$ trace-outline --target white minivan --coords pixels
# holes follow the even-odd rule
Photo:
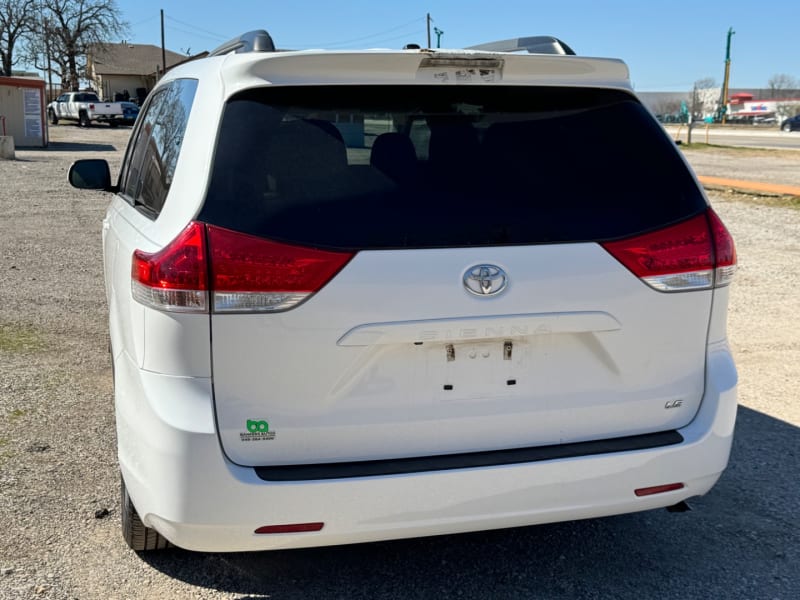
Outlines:
[[[735,422],[737,375],[726,338],[727,303],[736,261],[733,241],[671,139],[633,93],[624,62],[580,57],[552,38],[529,38],[467,50],[277,51],[262,30],[167,72],[150,95],[135,126],[116,184],[104,160],[78,161],[69,172],[73,186],[114,192],[103,227],[125,540],[138,552],[173,545],[199,551],[236,551],[329,545],[519,526],[669,507],[709,491],[727,465]]]

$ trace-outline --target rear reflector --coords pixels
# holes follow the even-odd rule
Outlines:
[[[664,292],[699,290],[726,285],[731,281],[736,266],[736,257],[732,238],[716,214],[710,208],[706,212],[683,222],[657,231],[626,239],[601,244],[605,249],[635,275],[654,289]]]
[[[313,532],[319,531],[323,528],[324,524],[323,522],[316,522],[314,523],[288,524],[263,526],[256,529],[254,533],[259,534],[283,534],[290,533]]]
[[[636,489],[635,494],[637,497],[646,496],[682,489],[685,487],[683,483],[673,483],[650,487]]]
[[[210,306],[214,312],[276,312],[290,309],[317,292],[351,260],[355,253],[326,251],[280,243],[197,222],[193,222],[162,250],[151,254],[137,249],[133,254],[132,275],[132,290],[134,299],[143,304],[160,310],[182,312],[208,312]]]

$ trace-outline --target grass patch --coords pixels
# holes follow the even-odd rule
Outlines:
[[[775,158],[781,158],[800,161],[800,151],[796,150],[781,148],[761,148],[712,144],[697,142],[690,144],[683,142],[676,146],[682,150],[697,151],[721,154],[722,155],[733,155],[739,158],[749,156],[755,157],[757,156]]]
[[[42,350],[46,348],[46,344],[40,335],[33,327],[21,325],[0,324],[0,352],[13,353],[27,353]]]
[[[748,191],[739,191],[735,190],[714,188],[713,187],[706,190],[715,196],[721,196],[726,200],[773,207],[779,207],[800,210],[800,197],[784,195],[785,196],[764,195]]]
[[[26,415],[27,414],[25,410],[19,409],[13,409],[9,414],[9,420],[13,422],[14,421]]]

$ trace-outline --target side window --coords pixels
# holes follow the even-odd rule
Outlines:
[[[136,206],[142,208],[147,214],[155,217],[160,213],[171,185],[198,81],[191,79],[180,79],[172,82],[152,95],[134,135],[121,175],[120,193]]]

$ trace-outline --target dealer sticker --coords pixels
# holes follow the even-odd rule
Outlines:
[[[245,442],[270,441],[276,438],[276,432],[269,429],[269,423],[265,420],[252,420],[248,419],[246,422],[247,432],[240,432],[240,441]]]

